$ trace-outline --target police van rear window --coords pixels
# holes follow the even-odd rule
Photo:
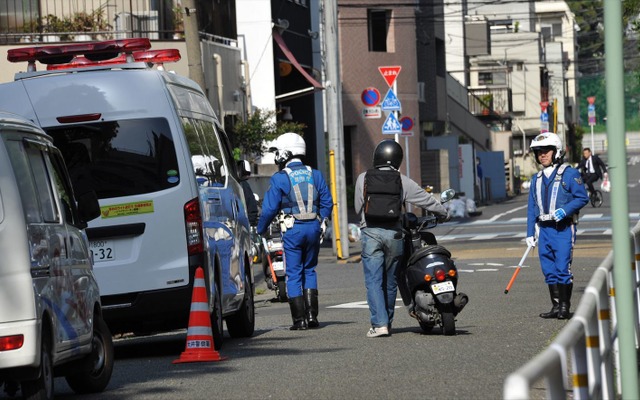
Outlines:
[[[62,151],[77,196],[95,189],[99,199],[103,199],[156,192],[176,186],[179,182],[178,167],[176,153],[168,122],[163,118],[147,118],[82,124],[45,129],[54,139],[54,144]]]

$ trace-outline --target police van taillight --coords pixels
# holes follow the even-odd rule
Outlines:
[[[166,62],[176,61],[180,59],[179,51],[174,49],[147,51],[152,47],[148,38],[132,38],[93,42],[16,48],[8,50],[7,59],[11,62],[28,62],[28,72],[36,71],[35,65],[36,61],[49,66],[60,66],[49,69],[56,69],[95,65],[108,65],[114,63],[141,61],[149,63],[160,64]]]
[[[204,249],[202,231],[202,218],[199,203],[199,199],[197,197],[185,204],[184,208],[188,254],[193,255],[203,252]]]

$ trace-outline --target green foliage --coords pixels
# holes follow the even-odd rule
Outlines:
[[[239,159],[241,154],[253,161],[260,157],[269,149],[264,148],[265,142],[273,140],[283,133],[290,132],[294,132],[303,135],[303,130],[307,127],[303,124],[289,121],[276,121],[276,111],[257,109],[253,113],[248,116],[247,121],[238,121],[229,137],[231,144],[234,149],[234,157],[237,153]]]

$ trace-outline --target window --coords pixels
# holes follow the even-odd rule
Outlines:
[[[228,173],[228,161],[226,160],[220,145],[216,131],[212,122],[183,117],[182,121],[191,154],[191,158],[198,183],[205,186],[226,186],[226,181]]]
[[[99,199],[150,193],[174,187],[179,183],[180,179],[175,147],[167,120],[163,118],[149,118],[92,123],[47,129],[47,133],[53,137],[55,145],[59,148],[67,165],[75,194],[79,196],[94,189]]]
[[[388,48],[387,43],[389,34],[390,16],[390,11],[386,10],[368,10],[367,18],[368,22],[369,51],[374,52],[387,52]]]
[[[480,72],[478,75],[478,85],[506,85],[506,72],[498,71],[492,72]]]
[[[37,192],[35,186],[32,176],[23,142],[11,140],[7,142],[7,148],[12,166],[16,177],[22,177],[22,179],[17,179],[17,183],[20,194],[24,212],[27,223],[41,223],[43,219],[39,208]]]

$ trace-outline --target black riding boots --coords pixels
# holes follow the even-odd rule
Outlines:
[[[560,297],[558,284],[551,284],[548,285],[550,297],[551,298],[552,306],[551,310],[548,312],[539,314],[540,317],[546,319],[558,318],[559,307]]]
[[[557,319],[571,319],[570,306],[570,302],[572,291],[573,284],[565,284],[567,285],[558,284],[560,299],[558,314]]]
[[[305,313],[305,301],[304,296],[298,296],[296,297],[289,297],[289,302],[293,323],[289,330],[307,330],[307,323]]]
[[[307,324],[309,328],[315,328],[319,327],[319,322],[317,318],[318,312],[318,289],[304,289],[303,294],[304,294],[305,308],[305,313]]]

